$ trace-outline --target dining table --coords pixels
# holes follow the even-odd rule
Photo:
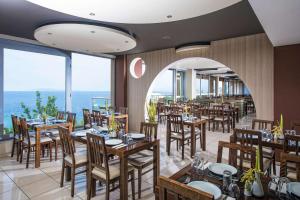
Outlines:
[[[103,119],[107,121],[107,125],[108,127],[111,122],[114,115],[114,119],[118,119],[125,120],[125,132],[128,133],[128,114],[116,113],[115,112],[113,116],[111,113],[102,113],[100,114],[102,118]]]
[[[41,132],[44,131],[44,132],[51,129],[57,129],[59,126],[68,127],[71,125],[64,120],[54,120],[46,123],[45,122],[37,121],[28,121],[27,124],[28,127],[35,131],[35,168],[39,168],[40,166],[40,155],[41,147],[40,142],[41,136]]]
[[[214,174],[211,173],[207,167],[201,174],[190,165],[187,165],[177,172],[169,177],[171,179],[177,181],[181,183],[187,184],[193,181],[203,181],[211,183],[219,187],[222,193],[222,198],[220,199],[228,199],[228,194],[226,194],[223,190],[222,185],[223,187],[223,178]],[[264,197],[260,197],[260,198],[252,196],[251,197],[245,196],[243,192],[244,190],[244,184],[240,181],[241,173],[241,172],[239,172],[240,174],[235,177],[233,177],[238,179],[237,185],[239,186],[240,192],[240,196],[239,200],[257,200],[261,199],[268,200],[272,200],[277,199],[275,193],[274,191],[274,193],[268,190],[268,185],[271,180],[271,178],[266,176],[261,176],[261,182],[265,193]],[[159,192],[158,188],[155,193]],[[172,199],[172,195],[171,197],[167,199]]]
[[[153,149],[153,192],[158,184],[158,180],[160,172],[160,140],[151,138],[143,138],[145,139],[133,140],[124,146],[120,148],[115,148],[112,146],[106,145],[106,149],[108,154],[118,156],[120,160],[120,200],[128,200],[128,160],[129,156],[144,150]],[[76,136],[76,132],[72,134],[72,138],[76,141],[85,144],[87,143],[86,136]],[[67,168],[67,180],[70,180],[71,169]]]

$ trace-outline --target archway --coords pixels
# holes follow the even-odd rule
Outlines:
[[[182,72],[183,70],[186,74],[187,71],[197,71],[196,76],[203,74],[208,74],[213,76],[211,77],[218,77],[218,84],[219,82],[219,77],[221,77],[222,83],[221,91],[218,91],[220,88],[214,86],[215,88],[213,96],[225,96],[224,92],[224,88],[223,82],[227,81],[229,84],[229,80],[236,80],[238,89],[232,89],[237,91],[236,95],[245,95],[244,91],[247,91],[247,95],[249,95],[252,99],[250,90],[241,78],[229,67],[217,61],[208,58],[200,57],[191,57],[187,58],[183,58],[169,64],[160,71],[153,80],[148,88],[144,106],[144,118],[147,119],[147,106],[150,100],[158,101],[153,97],[157,96],[163,97],[165,94],[159,95],[160,93],[156,91],[152,91],[156,88],[157,83],[160,85],[164,85],[164,80],[160,78],[166,71],[171,69]],[[189,99],[193,99],[197,97],[198,98],[197,94],[190,93],[192,94],[186,95],[186,90],[184,96]],[[176,100],[177,94],[174,93],[178,91],[174,91],[174,85],[173,87],[173,99]],[[228,83],[227,91],[231,89]],[[188,85],[185,83],[185,90],[187,89]],[[227,96],[230,96],[230,91],[228,91]],[[154,96],[153,92],[157,92]],[[242,86],[239,85],[241,82]],[[173,86],[175,83],[173,81]],[[241,90],[241,86],[242,88],[242,93]],[[195,86],[189,85],[193,87]],[[201,91],[200,96],[201,98]]]

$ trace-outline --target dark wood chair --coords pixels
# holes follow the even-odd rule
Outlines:
[[[56,119],[61,120],[65,119],[66,113],[65,111],[58,111],[57,114]]]
[[[118,110],[120,114],[128,114],[128,107],[119,107],[119,110]]]
[[[76,127],[76,113],[68,112],[67,113],[67,123],[71,124],[72,126],[72,132],[74,132]]]
[[[202,107],[200,108],[201,110],[201,119],[206,119],[208,122],[208,129],[210,132],[211,123],[213,123],[214,116],[213,115],[213,111],[210,109],[206,107]]]
[[[87,133],[88,162],[89,165],[88,170],[88,185],[87,198],[88,200],[95,195],[96,180],[100,180],[100,181],[105,183],[106,187],[106,200],[109,200],[109,192],[117,188],[115,186],[110,190],[110,185],[115,183],[115,182],[119,181],[120,177],[120,167],[119,163],[112,164],[109,159],[109,157],[106,149],[104,137],[98,135]],[[128,165],[128,172],[131,178],[132,195],[132,199],[135,199],[134,170],[133,166]]]
[[[215,131],[216,125],[219,126],[219,123],[223,124],[222,125],[223,134],[225,131],[225,124],[227,124],[227,132],[230,133],[230,125],[231,117],[227,115],[226,114],[224,110],[224,106],[220,105],[216,105],[214,106],[213,107],[213,115],[214,117],[212,121],[213,121],[213,131]]]
[[[72,198],[74,195],[75,179],[75,175],[86,172],[86,170],[80,171],[76,173],[76,169],[82,167],[86,166],[87,168],[87,159],[86,152],[76,152],[75,145],[75,144],[71,137],[71,133],[72,127],[67,128],[60,126],[58,127],[63,156],[62,163],[62,170],[61,174],[60,187],[63,187],[64,181],[64,174],[66,166],[71,168],[71,194]]]
[[[35,139],[34,137],[30,137],[30,135],[28,129],[27,123],[25,118],[20,118],[20,122],[19,129],[21,133],[21,145],[20,159],[20,163],[22,163],[24,150],[27,149],[27,154],[26,167],[27,169],[29,165],[30,153],[35,151],[34,149],[36,144]],[[52,143],[53,143],[52,139],[46,136],[42,136],[40,139],[40,144],[42,148],[41,147],[42,150],[46,148],[48,149],[48,153],[50,153],[50,161],[52,161]]]
[[[161,123],[165,124],[165,123],[167,120],[168,110],[167,106],[164,105],[164,103],[160,102],[157,103],[157,108],[158,122]]]
[[[101,112],[97,110],[92,110],[93,122],[97,124],[97,126],[103,126],[103,120],[101,116]]]
[[[159,200],[167,200],[172,199],[176,200],[180,199],[189,200],[212,200],[214,199],[213,195],[186,185],[175,180],[170,179],[160,175],[159,180]]]
[[[252,122],[252,129],[255,130],[271,130],[269,131],[273,130],[274,122],[274,121],[267,120],[257,119],[253,119]]]
[[[14,155],[15,149],[16,146],[17,161],[19,161],[20,151],[21,137],[21,133],[19,129],[19,120],[17,116],[13,115],[11,115],[12,120],[13,132],[13,142],[12,146],[11,157],[15,156]]]
[[[293,181],[300,181],[300,156],[298,155],[282,152],[281,154],[280,171],[280,176],[282,177],[286,177],[292,180]],[[295,170],[291,171],[289,165],[289,164],[293,164],[295,166]]]
[[[244,159],[247,159],[247,161],[250,161],[250,165],[253,169],[255,166],[256,148],[254,147],[244,147],[238,144],[229,142],[219,141],[218,148],[217,163],[222,163],[223,161],[223,156],[222,158],[224,148],[226,148],[228,149],[230,153],[227,160],[228,160],[228,164],[233,166],[241,170],[245,169],[243,168],[248,168],[249,166],[243,167],[244,162],[245,164]]]
[[[300,134],[300,120],[292,120],[290,124],[291,131],[292,130],[294,130],[298,133],[296,134]]]
[[[92,128],[93,119],[92,117],[89,109],[83,109],[83,120],[84,124],[82,125],[84,125],[84,129],[87,129]]]
[[[266,157],[264,155],[262,144],[262,135],[260,131],[251,130],[239,129],[234,129],[233,136],[233,143],[237,143],[241,145],[243,147],[254,147],[259,149],[260,155],[260,169],[264,172],[268,172],[270,175],[270,169],[271,162],[272,160],[274,165],[275,161],[275,156],[273,155]],[[251,166],[248,158],[248,163],[246,158],[245,160],[244,158],[244,166],[247,166],[249,169]],[[275,169],[274,168],[277,166],[273,166],[274,174],[275,173]]]
[[[153,152],[150,148],[149,150],[145,150],[133,155],[129,157],[129,163],[138,170],[138,198],[141,198],[141,196],[142,175],[143,175],[153,170],[150,168],[146,171],[141,171],[146,168],[151,165],[152,165],[153,161]],[[146,134],[145,135],[145,139],[157,139],[157,134],[158,124],[154,123],[145,122],[141,122],[140,129],[140,133]]]
[[[184,159],[184,148],[185,144],[189,144],[188,143],[191,138],[191,132],[186,129],[184,129],[183,118],[182,120],[182,115],[174,114],[170,114],[168,115],[167,130],[167,152],[169,156],[170,154],[171,143],[174,141],[176,141],[177,143],[177,149],[178,151],[178,141],[180,145],[182,152],[182,159]]]

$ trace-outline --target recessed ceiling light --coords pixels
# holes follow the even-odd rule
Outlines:
[[[168,40],[172,38],[168,35],[166,35],[162,37],[163,38],[161,39]]]
[[[95,33],[95,31],[90,31],[91,33]]]
[[[172,18],[172,15],[167,15],[167,18],[170,18],[168,19]]]
[[[95,16],[95,13],[92,12],[88,15],[92,16]]]
[[[50,32],[48,32],[48,35],[52,35],[52,33]]]

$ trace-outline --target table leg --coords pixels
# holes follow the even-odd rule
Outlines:
[[[204,123],[202,123],[201,127],[201,131],[202,137],[201,138],[202,140],[201,141],[202,145],[201,146],[203,151],[206,151],[206,122]]]
[[[195,127],[193,123],[191,126],[191,150],[190,154],[191,152],[191,157],[193,157],[195,153],[195,146],[196,148],[195,139],[196,141],[195,134]]]
[[[169,156],[170,156],[170,137],[169,130],[170,132],[169,127],[169,123],[167,120],[167,124],[166,139],[166,151]]]
[[[120,158],[120,200],[127,200],[128,198],[128,160],[126,156],[124,156]]]
[[[160,172],[160,141],[157,141],[157,142],[153,149],[153,158],[154,156],[153,165],[153,190],[155,193],[155,189],[157,185],[158,187],[158,183]]]
[[[35,168],[39,168],[40,166],[40,151],[41,153],[40,144],[40,129],[36,129],[35,138],[35,144],[36,142],[35,151]]]

